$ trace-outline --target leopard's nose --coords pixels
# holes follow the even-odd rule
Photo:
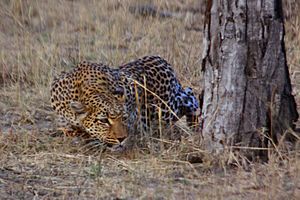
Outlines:
[[[122,142],[123,141],[127,138],[125,137],[121,138],[118,138],[118,140],[121,144]]]

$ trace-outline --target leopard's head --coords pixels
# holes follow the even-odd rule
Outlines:
[[[120,144],[127,138],[128,134],[127,125],[125,122],[127,116],[124,110],[124,106],[123,102],[118,101],[113,98],[109,99],[105,97],[97,98],[98,106],[92,107],[91,106],[87,107],[82,103],[78,101],[69,103],[71,108],[76,114],[76,117],[79,124],[90,136],[98,139],[103,142],[114,145]]]

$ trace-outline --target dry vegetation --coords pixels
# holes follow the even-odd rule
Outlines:
[[[4,0],[0,2],[0,166],[0,199],[126,199],[290,199],[300,199],[300,177],[299,146],[288,151],[282,146],[275,152],[270,151],[270,160],[266,163],[251,162],[246,164],[240,159],[229,166],[228,160],[236,160],[234,154],[230,152],[222,157],[214,157],[206,153],[191,141],[193,137],[171,144],[159,153],[154,154],[139,149],[124,155],[89,150],[80,139],[66,138],[55,133],[54,115],[49,105],[49,85],[53,76],[61,71],[70,69],[74,64],[83,59],[115,65],[121,64],[141,56],[151,54],[160,54],[172,63],[182,83],[193,87],[199,93],[202,39],[202,17],[204,6],[201,0],[160,0],[148,1],[126,0],[122,1],[114,0],[93,1],[75,0],[71,1],[55,0],[42,1]],[[298,105],[300,104],[300,26],[299,3],[295,0],[286,4],[286,48],[291,77]],[[137,3],[145,5],[150,3],[158,8],[159,12],[157,16],[147,16],[136,7]],[[202,160],[193,159],[193,155],[202,154]]]

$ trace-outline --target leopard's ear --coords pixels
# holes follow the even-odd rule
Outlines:
[[[118,100],[122,102],[125,102],[125,92],[123,87],[119,86],[117,87],[116,87],[114,91],[112,93],[117,99]]]
[[[73,111],[74,111],[76,115],[79,120],[84,118],[88,113],[85,107],[81,102],[77,101],[72,101],[71,103],[70,101],[70,106]]]

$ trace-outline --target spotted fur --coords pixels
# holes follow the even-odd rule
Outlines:
[[[133,122],[138,120],[140,121],[139,126],[144,130],[156,128],[160,119],[165,125],[169,125],[181,118],[181,117],[186,116],[188,125],[193,125],[197,120],[197,112],[199,108],[198,102],[193,93],[191,88],[183,88],[178,80],[172,67],[167,61],[159,56],[147,56],[121,66],[120,69],[121,84],[125,87],[126,105],[126,111],[129,115],[130,124],[134,124]]]

